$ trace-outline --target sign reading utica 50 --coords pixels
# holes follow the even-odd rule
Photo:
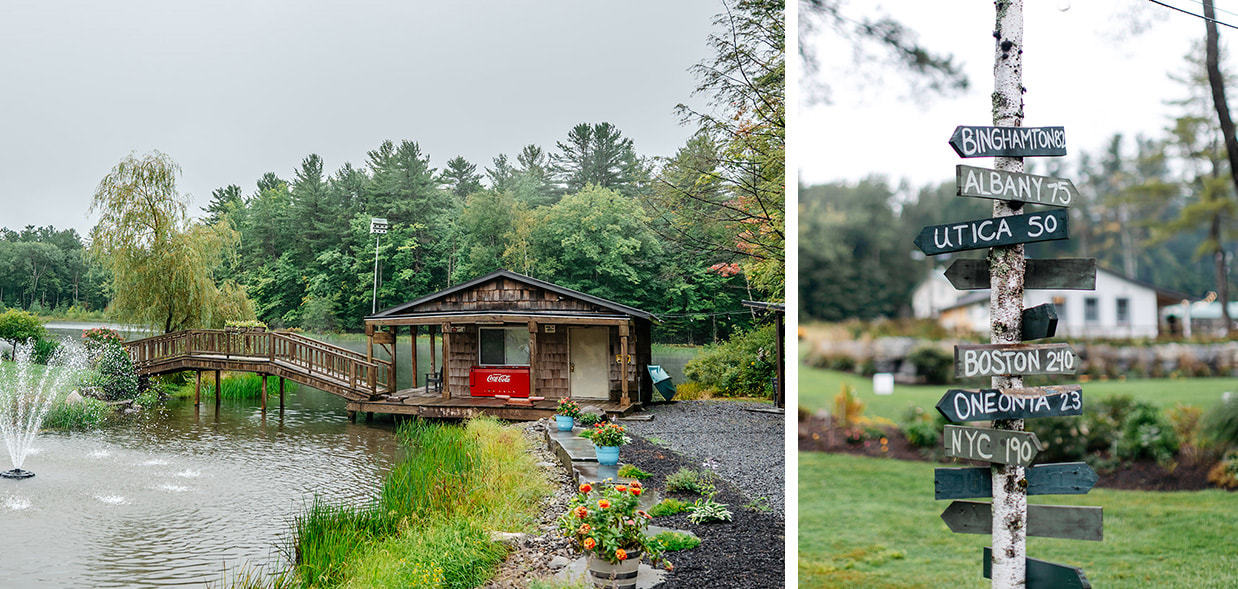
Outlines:
[[[958,126],[948,142],[959,156],[966,158],[985,157],[1066,156],[1064,127],[1003,127],[981,126]]]
[[[951,252],[1013,244],[1068,239],[1068,215],[1063,209],[1041,213],[995,217],[950,224],[924,227],[913,243],[928,256]]]
[[[987,345],[955,345],[955,377],[963,378],[1010,375],[1045,375],[1049,374],[1074,375],[1078,365],[1078,360],[1069,344],[989,344]]]

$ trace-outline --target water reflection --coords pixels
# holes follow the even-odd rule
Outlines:
[[[292,519],[317,495],[339,502],[365,502],[373,496],[398,449],[389,423],[353,424],[346,420],[342,400],[304,386],[289,395],[282,417],[276,407],[263,416],[255,403],[225,400],[217,415],[212,404],[197,412],[190,402],[175,402],[158,411],[150,411],[129,424],[100,431],[68,434],[43,433],[36,443],[39,453],[29,459],[40,475],[25,481],[0,480],[0,544],[0,587],[146,587],[197,586],[222,579],[224,570],[246,565],[286,566],[281,546],[286,546]]]

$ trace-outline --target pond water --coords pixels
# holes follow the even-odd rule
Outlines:
[[[292,521],[316,495],[335,502],[362,502],[373,496],[398,451],[391,426],[347,422],[341,399],[305,386],[287,396],[288,404],[282,415],[276,407],[263,416],[255,403],[225,400],[218,415],[209,404],[197,413],[190,402],[172,402],[160,411],[149,411],[131,423],[92,432],[40,434],[24,466],[37,476],[19,481],[0,479],[0,587],[150,587],[195,586],[223,580],[225,569],[234,572],[243,566],[283,567]]]
[[[256,401],[225,400],[218,414],[210,403],[196,410],[190,401],[172,401],[159,410],[148,410],[128,423],[91,432],[41,433],[23,466],[37,475],[22,481],[0,479],[0,587],[170,587],[222,582],[227,572],[251,565],[271,570],[288,566],[287,547],[294,518],[317,496],[332,502],[363,502],[373,497],[399,450],[389,423],[348,423],[342,399],[304,386],[287,395],[287,406],[281,414],[276,404],[263,416]],[[683,365],[697,353],[695,348],[660,348],[653,357],[680,383]],[[48,324],[51,333],[74,338],[95,324]],[[323,338],[331,343],[364,352],[365,340],[348,336]],[[419,371],[429,366],[428,342],[420,341]],[[397,351],[407,354],[410,342],[404,337]],[[128,331],[127,340],[145,336],[141,331]],[[401,386],[410,386],[406,364]]]

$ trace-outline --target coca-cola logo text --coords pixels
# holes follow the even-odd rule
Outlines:
[[[511,375],[507,374],[491,374],[487,376],[486,381],[490,383],[496,383],[500,382],[505,383],[511,382]]]

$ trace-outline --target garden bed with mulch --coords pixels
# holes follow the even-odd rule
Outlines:
[[[929,449],[916,447],[895,427],[885,427],[886,443],[871,439],[856,443],[848,442],[847,430],[834,427],[823,417],[811,416],[799,422],[798,447],[799,451],[813,451],[843,453],[873,457],[884,457],[902,460],[931,461],[962,466],[987,464],[966,460],[961,460],[945,457],[940,448]],[[1129,490],[1162,491],[1189,491],[1217,488],[1206,479],[1212,463],[1181,458],[1171,471],[1149,459],[1123,463],[1112,469],[1095,468],[1100,478],[1096,487]]]
[[[655,518],[652,522],[659,526],[690,531],[703,540],[699,547],[666,555],[675,565],[659,588],[693,589],[718,588],[780,588],[785,586],[784,573],[785,520],[767,507],[753,506],[751,499],[725,480],[716,480],[717,493],[715,500],[728,505],[733,521],[694,524],[687,520],[687,513]],[[621,463],[630,463],[651,474],[642,482],[647,488],[656,489],[660,497],[674,497],[690,504],[698,495],[669,493],[664,492],[666,477],[683,468],[701,470],[701,463],[634,436],[633,442],[621,449]]]

